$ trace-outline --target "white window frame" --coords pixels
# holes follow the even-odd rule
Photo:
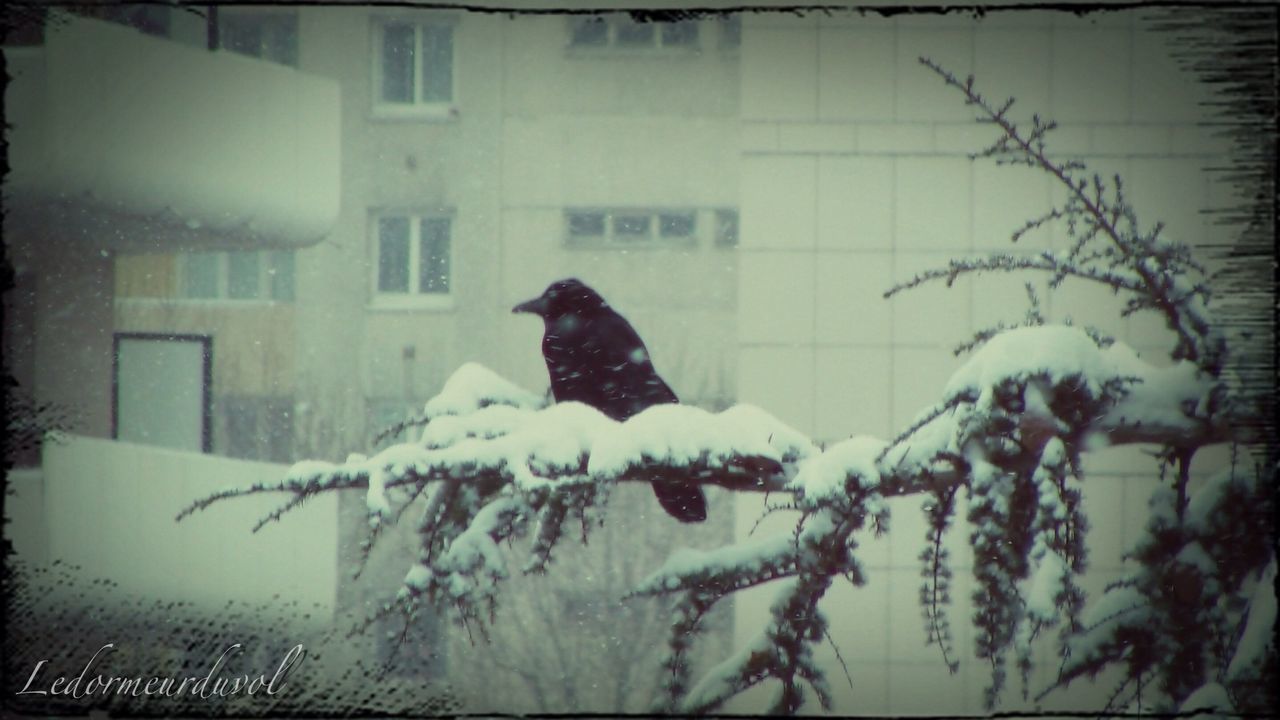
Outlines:
[[[452,16],[433,16],[429,18],[413,16],[380,15],[371,19],[371,91],[372,117],[376,119],[451,120],[458,116],[459,85],[457,33],[458,19]],[[414,101],[407,103],[387,102],[382,99],[383,71],[383,48],[384,28],[388,25],[411,25],[414,29],[415,58],[420,57],[422,42],[422,31],[424,26],[442,26],[449,27],[453,52],[450,60],[451,96],[447,101],[423,101],[423,74],[418,62],[413,63]]]
[[[370,310],[453,310],[457,290],[456,254],[456,213],[450,209],[381,209],[370,213],[369,226],[370,248]],[[381,250],[380,219],[397,217],[409,219],[409,288],[407,292],[384,292],[379,289],[380,256]],[[447,293],[419,293],[421,253],[420,241],[422,219],[449,219],[449,288]]]
[[[646,23],[654,28],[652,41],[646,44],[619,44],[617,37],[619,27],[631,19],[625,14],[614,13],[600,17],[606,28],[605,42],[599,45],[573,44],[573,36],[576,25],[593,17],[570,16],[567,21],[567,33],[566,48],[572,54],[607,54],[611,55],[635,53],[648,55],[657,54],[696,54],[702,51],[707,28],[703,22],[698,20],[681,21],[692,23],[696,30],[696,35],[693,42],[688,44],[664,44],[661,23],[657,22]]]
[[[565,246],[569,248],[617,248],[621,249],[666,248],[690,248],[702,244],[710,220],[714,221],[714,216],[702,209],[689,207],[566,207],[563,212]],[[602,235],[574,235],[570,233],[570,216],[576,214],[602,214],[604,218],[604,231]],[[691,234],[679,236],[663,236],[661,222],[662,215],[692,215],[694,222]],[[618,216],[644,216],[649,218],[648,231],[643,235],[632,235],[621,237],[616,233],[614,219]]]
[[[260,249],[247,252],[258,252],[258,296],[251,298],[233,298],[229,296],[230,282],[230,258],[232,251],[220,251],[184,253],[178,256],[177,269],[176,296],[174,300],[191,303],[264,304],[290,304],[296,301],[296,250],[294,257],[294,278],[293,299],[278,299],[272,296],[272,275],[276,268],[272,261],[274,250]],[[215,255],[216,267],[216,295],[212,297],[188,297],[187,279],[189,272],[187,264],[193,261],[194,255]],[[277,252],[290,252],[287,250],[281,250]]]

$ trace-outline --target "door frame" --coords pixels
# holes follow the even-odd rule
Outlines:
[[[119,381],[120,347],[122,340],[143,340],[179,342],[196,342],[201,344],[202,368],[202,393],[201,402],[202,408],[201,453],[212,453],[213,419],[212,394],[212,335],[174,333],[134,332],[117,332],[113,334],[112,349],[111,402],[111,438],[118,441],[119,423]]]

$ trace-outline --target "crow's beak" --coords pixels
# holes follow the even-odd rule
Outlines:
[[[513,313],[529,313],[541,316],[545,313],[547,301],[545,297],[541,296],[516,305],[512,310]]]

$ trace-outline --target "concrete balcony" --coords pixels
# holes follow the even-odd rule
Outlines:
[[[55,561],[78,570],[85,580],[78,590],[93,591],[92,578],[111,578],[119,591],[136,597],[187,602],[203,609],[216,610],[230,600],[258,603],[270,602],[278,596],[315,609],[313,619],[326,623],[333,618],[339,575],[339,526],[337,497],[320,497],[253,534],[254,523],[288,500],[288,494],[267,494],[224,501],[177,524],[173,517],[190,503],[226,487],[275,482],[283,477],[288,467],[78,436],[68,436],[45,444],[42,468],[7,473],[11,494],[5,506],[5,537],[13,543],[16,560],[43,567]]]
[[[47,28],[44,47],[4,49],[13,79],[5,92],[12,172],[5,184],[6,230],[37,239],[50,232],[98,248],[157,252],[222,247],[288,248],[313,244],[325,236],[338,216],[340,191],[340,109],[338,85],[331,80],[224,51],[209,51],[151,36],[120,25],[61,14]]]

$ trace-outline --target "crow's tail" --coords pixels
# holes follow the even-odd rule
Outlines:
[[[682,522],[703,522],[707,516],[707,505],[705,496],[700,486],[686,481],[666,480],[653,480],[652,486],[659,503],[668,514]]]

